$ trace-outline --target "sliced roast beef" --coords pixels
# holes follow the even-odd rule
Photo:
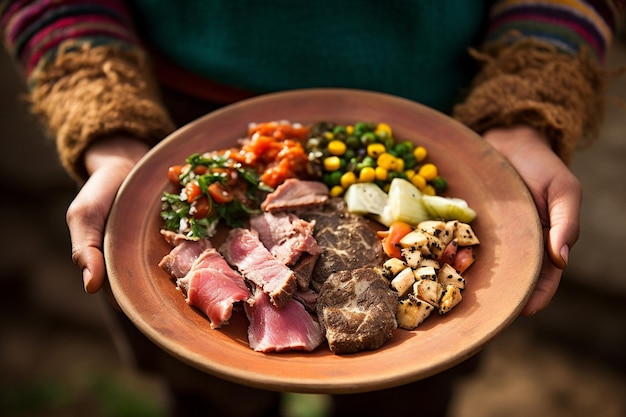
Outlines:
[[[323,183],[318,181],[309,181],[292,178],[286,180],[264,199],[261,205],[261,209],[265,211],[292,210],[305,207],[325,204],[328,200],[329,191],[327,186]]]
[[[278,352],[292,350],[314,351],[324,340],[319,325],[298,301],[290,298],[282,308],[277,308],[270,300],[269,296],[260,290],[255,290],[255,302],[251,305],[245,305],[245,310],[249,320],[248,335],[249,345],[253,350],[263,352]]]
[[[259,238],[266,248],[280,261],[287,265],[294,265],[300,258],[303,253],[318,254],[322,252],[322,248],[317,243],[313,236],[314,222],[308,222],[291,213],[283,212],[278,213],[264,212],[264,213],[250,217],[250,227],[258,232]]]
[[[232,269],[221,255],[213,248],[208,248],[197,258],[188,274],[177,280],[177,285],[186,296],[186,301],[204,313],[210,320],[211,328],[218,328],[227,323],[232,314],[234,304],[241,302],[252,302],[252,295],[243,278],[238,272]]]
[[[376,234],[376,229],[373,223],[362,216],[354,215],[347,212],[343,198],[333,198],[326,205],[313,209],[300,210],[298,215],[308,221],[315,221],[314,237],[323,250],[317,261],[313,272],[311,286],[318,291],[331,273],[368,266],[377,266],[382,264],[383,254],[381,241]]]
[[[330,350],[337,354],[348,353],[377,349],[390,340],[397,325],[396,318],[397,296],[382,276],[378,269],[366,267],[353,270],[342,271],[334,273],[324,282],[317,300],[317,307],[318,319],[329,345]]]
[[[294,273],[283,263],[277,260],[262,243],[255,231],[241,228],[237,228],[230,231],[228,237],[219,249],[229,264],[237,268],[244,277],[256,284],[269,296],[273,304],[279,307],[284,306],[296,289],[296,278]]]
[[[300,258],[296,264],[291,267],[291,268],[295,275],[298,289],[302,290],[306,290],[310,288],[311,281],[316,264],[320,254],[303,254]]]
[[[189,271],[193,263],[196,259],[203,251],[211,246],[210,242],[206,239],[202,239],[195,241],[175,238],[180,235],[169,232],[171,235],[163,235],[169,243],[175,245],[173,249],[169,253],[165,255],[159,263],[159,267],[168,273],[171,277],[175,279],[184,277]]]

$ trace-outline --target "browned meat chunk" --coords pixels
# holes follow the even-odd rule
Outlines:
[[[315,221],[314,236],[319,246],[324,248],[317,261],[313,272],[311,286],[314,290],[319,291],[322,285],[329,275],[335,272],[368,266],[373,267],[382,264],[383,254],[381,240],[377,237],[375,228],[370,221],[361,216],[353,215],[347,212],[342,198],[332,199],[323,207],[305,210],[299,213],[301,217],[309,221]]]
[[[352,353],[361,351],[378,349],[386,342],[390,340],[397,325],[395,317],[397,302],[397,297],[394,291],[390,289],[386,281],[377,269],[373,268],[358,268],[360,269],[343,271],[332,274],[323,285],[317,301],[317,308],[318,318],[326,337],[330,350],[337,354]]]

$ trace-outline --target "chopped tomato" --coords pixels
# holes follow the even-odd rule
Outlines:
[[[179,185],[180,177],[182,170],[182,166],[180,165],[173,165],[168,168],[168,174],[167,172],[168,179],[171,183],[175,185]]]
[[[446,263],[452,266],[454,263],[456,255],[458,248],[457,240],[455,239],[454,239],[448,243],[445,248],[442,254],[440,259],[441,263]]]
[[[185,194],[187,197],[187,201],[192,202],[198,199],[203,193],[197,181],[190,181],[185,187]]]
[[[465,271],[473,264],[476,259],[476,257],[473,252],[473,248],[470,246],[458,248],[453,264],[451,265],[460,275]]]
[[[196,220],[202,219],[208,217],[212,214],[212,204],[210,200],[206,196],[202,196],[197,200],[193,203],[192,203],[195,209],[193,216]]]
[[[293,139],[306,140],[309,132],[308,128],[302,125],[294,125],[290,123],[272,121],[251,126],[248,133],[250,137],[257,132],[259,135],[270,136],[280,140],[291,138]]]
[[[382,238],[383,249],[386,255],[393,258],[402,258],[399,242],[404,236],[413,230],[413,227],[407,223],[398,221],[393,223],[392,223],[387,231],[378,232],[378,236]]]
[[[233,194],[225,188],[222,184],[218,182],[213,182],[215,183],[210,184],[208,188],[209,193],[214,202],[218,204],[222,204],[231,202],[234,198]]]

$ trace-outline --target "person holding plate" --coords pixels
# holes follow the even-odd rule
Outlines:
[[[106,286],[106,272],[102,250],[104,225],[118,188],[134,165],[147,151],[177,127],[223,105],[265,93],[307,87],[342,87],[372,90],[407,98],[445,112],[479,133],[515,167],[532,194],[544,229],[546,253],[539,281],[521,315],[530,316],[547,307],[554,296],[572,248],[578,237],[582,192],[580,183],[568,168],[577,146],[595,139],[602,119],[605,55],[623,15],[626,2],[618,0],[593,1],[447,0],[436,2],[401,0],[388,2],[332,1],[302,2],[269,1],[189,2],[134,0],[49,1],[7,0],[0,2],[0,23],[6,47],[22,70],[33,112],[56,143],[61,163],[81,187],[66,215],[72,241],[72,259],[81,271],[85,292],[96,293]],[[214,380],[210,390],[202,390],[200,402],[221,415],[272,415],[277,413],[278,395]],[[145,341],[123,317],[118,317],[145,363],[171,380],[181,411],[191,407],[198,376]],[[452,377],[459,367],[435,378],[387,392],[335,397],[337,415],[357,406],[374,413],[379,400],[404,391],[440,393],[430,416],[444,411]],[[385,402],[387,416],[406,403],[392,399]],[[229,393],[243,391],[247,401],[233,401]]]

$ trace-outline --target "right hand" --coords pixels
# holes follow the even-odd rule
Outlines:
[[[107,218],[117,192],[122,183],[132,168],[149,149],[148,145],[133,138],[122,136],[115,136],[101,139],[91,145],[85,152],[85,163],[89,177],[69,207],[66,216],[67,224],[69,228],[72,247],[72,261],[81,269],[84,288],[87,293],[96,293],[102,288],[106,275],[103,247],[104,230]]]

